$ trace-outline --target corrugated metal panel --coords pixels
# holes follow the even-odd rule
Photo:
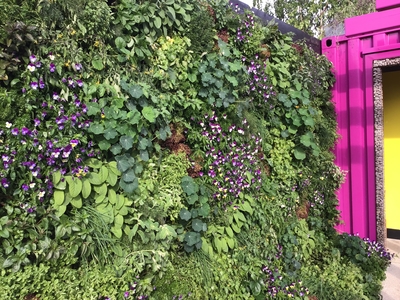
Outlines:
[[[373,61],[391,57],[400,56],[400,8],[361,16],[346,20],[345,34],[337,37],[330,37],[322,40],[322,52],[333,64],[336,77],[336,82],[333,88],[333,98],[336,108],[340,139],[335,150],[336,162],[347,174],[346,181],[338,192],[339,202],[339,208],[344,224],[337,227],[340,232],[358,233],[362,236],[376,239],[376,208],[375,185],[375,164],[374,109],[373,86]]]

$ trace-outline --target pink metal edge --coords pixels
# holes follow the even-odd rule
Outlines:
[[[400,14],[400,7],[389,10],[373,13],[350,18],[345,20],[345,35],[348,37],[366,33],[371,32],[386,30],[399,26]]]
[[[376,0],[376,9],[379,11],[392,8],[398,6],[400,6],[400,1],[398,0]]]

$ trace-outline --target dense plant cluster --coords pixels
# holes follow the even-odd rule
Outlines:
[[[0,274],[0,299],[299,299],[376,299],[391,257],[379,244],[356,236],[338,235],[334,228],[338,221],[336,190],[344,179],[343,173],[333,162],[332,148],[337,137],[334,108],[329,90],[334,80],[329,62],[302,43],[294,45],[291,36],[281,34],[275,25],[263,26],[251,12],[242,12],[224,0],[108,1],[88,0],[22,1],[7,0],[0,5],[16,13],[0,15],[0,99],[3,109],[0,113]]]

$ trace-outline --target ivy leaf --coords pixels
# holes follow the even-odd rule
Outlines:
[[[155,109],[151,106],[145,106],[142,111],[142,116],[143,114],[144,118],[148,120],[149,122],[154,123],[156,118],[156,114]]]
[[[128,91],[132,97],[136,98],[136,99],[140,98],[143,94],[143,91],[141,86],[139,85],[133,85],[129,87]]]
[[[315,125],[314,120],[310,115],[308,118],[307,116],[304,120],[304,124],[308,126],[313,126]]]
[[[128,170],[124,173],[122,175],[122,179],[126,182],[133,182],[136,177],[136,176],[133,169],[130,169]]]
[[[294,155],[296,159],[300,160],[304,160],[306,157],[305,150],[300,147],[296,147],[294,150]]]
[[[103,150],[108,150],[111,146],[111,145],[108,141],[104,140],[101,140],[98,144],[100,149]]]
[[[219,39],[218,41],[218,45],[220,49],[220,53],[224,56],[230,56],[231,54],[230,50],[228,46],[228,44],[223,41]]]
[[[197,219],[193,219],[195,220],[192,220],[192,229],[197,232],[199,232],[203,230],[203,224],[204,224],[201,220]]]
[[[89,128],[89,131],[93,132],[94,134],[98,134],[98,135],[103,133],[104,132],[104,128],[102,124],[96,124],[92,123]]]
[[[122,149],[121,145],[117,144],[116,144],[112,146],[110,151],[115,155],[120,154],[122,150]]]
[[[232,85],[236,87],[237,85],[238,87],[238,82],[236,78],[236,77],[228,75],[227,73],[225,76],[225,77]]]
[[[198,184],[194,182],[192,178],[188,176],[186,176],[182,178],[181,186],[185,193],[190,196],[191,195],[196,193],[197,191],[198,193],[199,188]]]
[[[120,187],[128,194],[130,194],[134,192],[138,187],[139,183],[137,178],[135,178],[133,182],[130,182],[128,183],[122,180],[120,180]]]
[[[104,137],[108,140],[114,139],[118,134],[118,132],[113,128],[107,128],[104,132]]]
[[[122,171],[120,172],[124,172],[126,171],[130,168],[134,166],[135,160],[134,158],[126,154],[127,155],[120,155],[115,157],[117,164],[118,170]]]
[[[123,149],[128,150],[132,148],[133,144],[133,138],[129,136],[121,136],[119,142]]]
[[[192,216],[190,212],[186,209],[184,208],[182,208],[179,214],[179,215],[182,220],[189,221]]]
[[[312,134],[309,132],[307,132],[307,133],[301,136],[300,141],[304,146],[309,147],[310,147],[310,146],[312,142]]]
[[[149,159],[149,154],[147,150],[141,150],[140,153],[140,158],[144,161],[148,161]]]
[[[101,59],[102,58],[94,58],[92,61],[92,66],[97,70],[102,70],[104,67],[103,63]]]
[[[192,246],[196,244],[197,243],[201,242],[201,237],[199,233],[197,232],[186,232],[184,240],[188,246]]]

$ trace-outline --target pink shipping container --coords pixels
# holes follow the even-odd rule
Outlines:
[[[345,35],[323,38],[322,43],[322,52],[333,64],[336,80],[333,90],[333,100],[336,106],[339,133],[341,137],[335,149],[336,163],[347,173],[345,182],[338,192],[339,202],[339,208],[344,224],[338,226],[338,231],[351,233],[383,242],[386,238],[384,170],[383,161],[383,100],[382,75],[388,67],[400,69],[400,0],[376,0],[377,12],[347,19],[345,21]],[[399,191],[400,189],[400,174],[399,176]]]

